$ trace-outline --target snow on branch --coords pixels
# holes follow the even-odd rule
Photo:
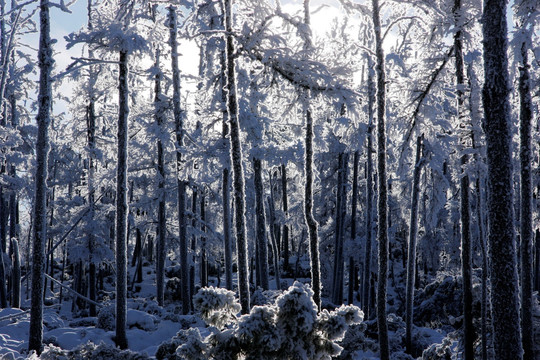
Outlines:
[[[141,52],[149,51],[149,45],[145,38],[136,33],[135,29],[129,28],[124,31],[122,23],[114,22],[98,30],[89,32],[84,31],[80,31],[76,33],[72,33],[65,37],[66,45],[67,50],[71,48],[77,44],[82,43],[90,44],[94,45],[98,48],[106,48],[112,51]]]
[[[71,13],[73,12],[68,8],[73,4],[78,0],[71,0],[67,5],[64,0],[60,0],[60,3],[49,2],[49,6],[58,8],[64,12],[72,14]]]
[[[426,87],[412,102],[417,102],[415,109],[411,117],[409,128],[405,136],[404,141],[402,145],[402,149],[401,153],[403,153],[403,150],[408,147],[411,135],[417,124],[417,119],[424,101],[437,79],[442,70],[445,68],[448,61],[451,57],[454,51],[454,46],[451,46],[444,57],[442,62],[438,68],[434,71],[431,77],[429,82]]]

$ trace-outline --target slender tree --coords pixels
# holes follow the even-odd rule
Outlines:
[[[180,251],[181,281],[182,295],[183,313],[186,314],[190,312],[191,308],[191,301],[188,256],[188,245],[186,229],[187,224],[185,211],[186,203],[186,182],[181,176],[180,172],[182,168],[182,158],[181,149],[183,145],[183,137],[184,133],[182,112],[180,100],[180,73],[178,61],[177,30],[177,15],[175,6],[169,6],[169,16],[168,21],[170,33],[169,44],[171,48],[173,95],[173,109],[175,122],[176,142],[176,165],[178,188],[178,212]]]
[[[48,127],[50,122],[51,94],[51,73],[53,61],[50,35],[49,0],[40,0],[40,34],[38,58],[40,72],[39,81],[38,106],[38,114],[36,119],[38,127],[38,135],[36,145],[36,168],[35,181],[36,187],[34,203],[34,232],[32,252],[32,285],[29,339],[29,351],[35,350],[39,355],[42,351],[43,329],[43,311],[45,244],[47,237],[47,210],[46,206],[49,141]]]
[[[413,174],[412,195],[409,234],[407,265],[406,292],[406,338],[405,342],[406,348],[409,354],[413,353],[412,341],[413,307],[414,293],[416,274],[416,251],[418,220],[418,202],[420,182],[420,178],[423,158],[422,159],[423,136],[417,137],[415,165]]]
[[[518,280],[514,233],[513,196],[511,149],[510,106],[508,98],[510,88],[508,80],[506,0],[485,0],[483,16],[484,77],[483,100],[485,115],[484,129],[486,133],[488,177],[488,236],[490,257],[491,293],[493,333],[495,356],[497,360],[522,359],[522,341],[520,327]]]
[[[463,291],[463,305],[464,327],[463,339],[464,347],[464,360],[470,360],[474,359],[474,347],[475,333],[473,325],[472,304],[473,300],[472,291],[472,262],[471,243],[470,220],[469,185],[469,176],[465,171],[465,167],[468,161],[467,153],[463,153],[460,160],[461,164],[460,195],[461,237],[461,256]],[[453,9],[454,22],[457,30],[454,36],[454,48],[457,97],[457,107],[458,121],[463,124],[465,111],[464,103],[465,99],[463,87],[465,86],[462,35],[462,25],[463,21],[461,0],[454,0]],[[462,139],[463,146],[466,144],[465,135]]]
[[[318,228],[318,224],[313,215],[313,122],[311,110],[308,103],[309,99],[309,90],[305,94],[305,119],[306,123],[305,130],[305,183],[304,206],[304,213],[308,231],[310,255],[311,283],[312,289],[314,293],[313,298],[319,309],[321,309],[321,290],[322,286],[321,282],[319,244]],[[304,23],[308,28],[311,26],[310,21],[309,4],[311,0],[304,0]],[[311,44],[306,44],[307,49]]]
[[[268,252],[267,250],[268,246],[266,238],[266,224],[264,204],[264,196],[262,174],[262,167],[261,160],[255,157],[253,161],[255,193],[256,215],[256,219],[257,225],[256,230],[257,252],[258,261],[257,270],[260,274],[261,287],[265,290],[269,290],[268,267]]]
[[[533,118],[533,104],[531,95],[530,74],[528,39],[530,35],[526,28],[526,24],[522,24],[521,34],[524,38],[521,44],[521,63],[519,67],[520,124],[520,167],[521,179],[520,220],[520,236],[521,246],[520,250],[521,272],[521,328],[523,340],[523,360],[534,360],[533,296],[533,275],[532,264],[533,254],[532,189],[532,153],[531,126]],[[520,5],[525,7],[519,10],[529,13],[535,10],[528,1],[523,1]]]
[[[368,112],[369,120],[367,132],[366,165],[366,239],[364,261],[363,281],[362,288],[362,305],[367,319],[370,318],[371,268],[372,251],[373,207],[373,164],[372,160],[373,144],[373,128],[375,85],[373,81],[373,75],[370,57],[368,60]]]
[[[122,349],[126,349],[128,345],[126,333],[127,311],[127,238],[128,204],[127,198],[128,190],[128,176],[127,172],[128,162],[128,121],[129,111],[128,60],[128,52],[122,49],[119,53],[119,107],[117,137],[118,141],[117,145],[118,159],[117,175],[116,198],[116,312],[116,334],[115,343]]]
[[[158,231],[157,247],[156,278],[157,301],[159,305],[163,307],[164,299],[164,271],[166,256],[166,215],[165,192],[165,174],[164,153],[163,144],[160,136],[157,141],[157,153],[158,159],[157,163],[158,191]],[[161,89],[161,81],[162,75],[159,71],[155,76],[154,94],[155,118],[157,125],[162,129],[165,121],[164,116],[164,107]],[[155,68],[160,69],[160,50],[158,44],[155,50]]]
[[[386,78],[380,19],[380,8],[378,0],[372,0],[372,18],[374,27],[376,51],[377,97],[377,147],[378,187],[378,264],[377,303],[377,320],[381,360],[388,360],[390,356],[386,312],[388,265],[388,197],[386,169],[386,135],[385,124],[386,102]]]
[[[238,283],[241,307],[244,314],[249,313],[250,307],[250,299],[248,271],[248,254],[245,221],[245,184],[243,172],[241,142],[239,122],[235,62],[234,55],[235,50],[232,23],[232,12],[233,0],[223,0],[225,12],[226,50],[226,65],[227,81],[226,85],[227,95],[227,104],[228,116],[230,127],[230,151],[233,174],[233,179],[235,219],[236,240],[237,244],[238,276]]]

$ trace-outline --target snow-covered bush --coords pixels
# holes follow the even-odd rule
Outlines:
[[[180,330],[175,337],[161,344],[158,348],[155,356],[157,360],[181,360],[185,359],[196,360],[206,360],[205,354],[207,346],[204,342],[198,328],[191,328],[186,330]]]
[[[171,301],[179,301],[182,299],[181,294],[181,283],[180,279],[176,277],[171,277],[173,278],[168,279],[166,283],[165,295],[164,293],[165,298]]]
[[[455,346],[457,342],[449,337],[445,337],[440,345],[436,343],[430,346],[423,352],[422,356],[422,360],[452,360],[456,358],[451,355],[453,354],[452,347]]]
[[[362,323],[363,312],[355,306],[343,306],[333,311],[324,310],[318,315],[316,305],[313,300],[313,291],[307,286],[297,282],[278,297],[273,305],[254,306],[249,314],[237,317],[240,307],[232,292],[223,289],[203,288],[194,298],[195,308],[210,327],[211,334],[203,340],[198,332],[180,332],[177,336],[161,346],[156,355],[158,359],[176,360],[180,358],[190,360],[197,360],[209,358],[218,359],[255,359],[259,360],[272,359],[329,359],[340,354],[342,348],[337,342],[343,338],[349,325]],[[172,355],[172,348],[177,345],[175,356]]]
[[[135,327],[147,331],[152,331],[156,329],[156,323],[157,321],[155,317],[145,312],[133,309],[128,309],[127,314],[127,326],[130,328]]]
[[[97,319],[97,323],[96,327],[107,331],[111,331],[115,329],[115,309],[113,305],[108,305],[101,308],[98,313]]]
[[[234,292],[224,289],[212,287],[201,288],[198,293],[193,298],[194,309],[199,312],[204,321],[208,324],[219,328],[223,328],[227,324],[236,319],[236,314],[241,310],[241,306],[235,298]]]
[[[111,345],[107,345],[103,343],[96,345],[91,341],[72,350],[63,350],[55,346],[46,346],[42,354],[38,357],[34,354],[28,359],[35,360],[85,360],[89,359],[104,360],[147,360],[150,358],[145,354],[141,354],[127,350],[121,350]]]

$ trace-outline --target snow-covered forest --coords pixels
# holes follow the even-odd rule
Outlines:
[[[540,0],[105,0],[0,0],[0,359],[223,359],[540,360],[540,132],[538,107],[540,91]],[[61,18],[77,23],[77,29],[56,41]],[[72,8],[82,5],[87,11],[73,20]]]

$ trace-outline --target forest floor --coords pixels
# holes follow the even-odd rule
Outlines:
[[[154,358],[160,344],[174,337],[180,329],[198,328],[203,336],[208,335],[208,329],[198,315],[182,315],[181,302],[176,298],[175,289],[169,288],[166,293],[166,305],[160,308],[155,301],[155,274],[153,266],[144,266],[143,271],[143,283],[133,283],[132,289],[129,293],[127,321],[127,334],[129,349],[135,353]],[[103,344],[114,347],[114,279],[110,275],[105,282],[104,291],[100,291],[100,301],[105,305],[97,310],[102,313],[95,317],[89,317],[86,309],[78,310],[79,305],[69,292],[63,290],[61,301],[58,284],[52,292],[49,284],[46,296],[43,322],[44,330],[44,343],[65,350],[72,350],[88,343]],[[459,316],[455,317],[451,315],[454,301],[460,294],[455,292],[455,278],[447,276],[431,289],[427,287],[419,296],[416,314],[423,319],[426,327],[415,327],[413,336],[419,347],[417,358],[422,359],[422,351],[428,348],[434,353],[459,354]],[[29,301],[24,284],[21,309],[12,309],[8,308],[0,310],[0,360],[25,359],[29,357],[28,351],[29,313]],[[376,360],[378,350],[375,321],[371,320],[354,329],[340,344],[345,348],[341,358],[353,360]],[[393,353],[401,355],[396,358],[405,360],[416,359],[403,352],[404,321],[399,317],[389,313],[390,346]],[[540,338],[540,307],[535,317],[538,341]],[[260,291],[258,296],[276,297],[278,292],[270,290],[263,295]],[[442,320],[433,314],[442,311],[449,321]],[[218,286],[218,279],[211,276],[209,285]],[[292,285],[294,279],[282,279],[282,284]],[[134,268],[129,267],[130,283],[133,278]],[[391,297],[399,298],[398,294],[390,294]],[[168,272],[175,271],[174,267],[170,267]],[[306,283],[310,279],[299,279]],[[69,281],[65,281],[65,285],[71,285]],[[275,288],[275,281],[270,283]],[[432,323],[427,324],[428,317]]]

